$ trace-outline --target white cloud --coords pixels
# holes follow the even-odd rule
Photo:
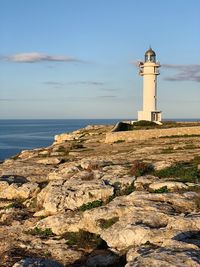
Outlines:
[[[5,60],[13,62],[26,63],[31,63],[48,61],[61,62],[84,62],[81,60],[73,57],[61,55],[52,55],[44,54],[36,52],[32,52],[30,53],[22,53],[11,55],[2,58]]]
[[[198,64],[181,65],[171,64],[163,64],[162,67],[170,69],[173,69],[177,71],[178,72],[170,76],[165,77],[164,80],[171,81],[191,81],[200,82],[200,65]]]

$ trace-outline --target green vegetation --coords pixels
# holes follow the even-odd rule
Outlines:
[[[117,222],[119,219],[119,217],[115,217],[111,218],[106,220],[107,219],[100,219],[98,220],[99,224],[99,225],[101,228],[102,229],[107,229]]]
[[[12,208],[21,209],[25,208],[25,205],[23,203],[24,200],[20,199],[16,199],[13,203],[11,203],[5,207],[3,208],[6,209],[11,209]]]
[[[165,148],[160,151],[160,154],[165,154],[174,153],[175,152],[173,148],[169,147]]]
[[[133,162],[133,166],[131,167],[130,174],[136,177],[142,176],[148,174],[152,173],[154,169],[152,164],[143,162],[143,161],[136,160]]]
[[[169,191],[167,187],[168,186],[164,186],[158,189],[154,190],[154,193],[168,193]]]
[[[98,207],[99,207],[103,205],[103,201],[101,200],[94,200],[96,201],[85,203],[87,204],[83,204],[83,205],[79,207],[79,211],[85,212],[83,211],[88,210]]]
[[[163,136],[158,137],[161,138],[187,138],[196,137],[200,137],[200,135],[198,134],[187,134],[189,135],[186,134],[184,135],[177,135]]]
[[[154,175],[159,177],[162,178],[174,178],[178,181],[187,182],[192,182],[199,181],[200,179],[200,170],[198,169],[198,165],[200,160],[198,156],[191,161],[187,162],[180,162],[176,163],[171,166],[165,168],[154,172]]]
[[[126,141],[124,140],[116,140],[118,141],[114,141],[115,144],[120,143],[122,143]]]
[[[45,238],[51,236],[53,236],[54,235],[51,229],[52,228],[48,228],[44,229],[44,230],[37,227],[34,228],[29,230],[28,229],[27,233],[33,235],[39,236]]]
[[[114,194],[108,198],[107,202],[106,203],[106,204],[112,201],[115,197],[127,195],[131,194],[135,189],[134,185],[134,181],[130,184],[129,184],[122,188],[121,185],[121,183],[119,182],[117,182],[113,184],[114,188]]]
[[[148,127],[155,127],[160,126],[154,122],[150,121],[142,120],[138,121],[137,121],[132,124],[133,127],[137,126]]]
[[[105,241],[100,238],[100,236],[86,231],[81,230],[78,232],[67,232],[62,236],[65,240],[66,238],[66,244],[72,246],[77,246],[80,248],[96,248],[100,249],[107,248],[107,245]]]

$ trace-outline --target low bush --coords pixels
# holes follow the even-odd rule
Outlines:
[[[47,228],[43,230],[43,229],[36,227],[35,228],[28,230],[26,233],[33,235],[34,235],[46,238],[47,237],[52,236],[54,235],[51,229],[52,228]]]
[[[119,217],[115,217],[111,218],[106,220],[107,219],[99,219],[98,222],[101,229],[107,229],[117,222],[119,219]]]
[[[195,162],[195,159],[189,162],[180,162],[176,163],[171,166],[165,168],[154,172],[154,175],[159,177],[162,178],[175,178],[175,180],[185,182],[194,182],[200,180],[200,169],[199,171],[197,165],[199,164]]]
[[[82,212],[86,210],[89,210],[94,208],[99,207],[103,205],[103,201],[101,200],[94,200],[96,201],[89,202],[85,204],[83,204],[83,205],[79,207],[79,211],[83,211]]]
[[[154,190],[154,193],[168,193],[169,191],[167,187],[168,186],[164,186],[158,189]]]
[[[105,241],[100,238],[100,236],[86,231],[81,230],[78,232],[67,232],[62,236],[65,240],[66,238],[66,244],[72,246],[76,246],[80,248],[96,248],[100,249],[107,248],[107,245]]]
[[[154,122],[145,120],[140,120],[135,122],[131,125],[136,126],[145,126],[146,127],[147,126],[156,127],[159,125]]]
[[[143,162],[143,161],[136,160],[133,162],[133,166],[131,167],[130,174],[136,177],[141,176],[152,173],[154,169],[153,165],[152,164]]]

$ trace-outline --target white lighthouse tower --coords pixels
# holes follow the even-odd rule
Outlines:
[[[154,51],[150,48],[146,51],[145,55],[145,59],[144,62],[140,62],[139,65],[139,74],[144,77],[143,78],[143,109],[142,111],[138,111],[138,120],[144,120],[151,121],[155,122],[159,124],[161,121],[161,111],[157,111],[157,75],[159,75],[159,69],[160,65],[156,60],[156,55]]]

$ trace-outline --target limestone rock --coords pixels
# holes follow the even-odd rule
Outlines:
[[[36,196],[36,195],[40,190],[38,184],[34,183],[27,183],[20,185],[16,183],[12,183],[10,186],[9,183],[5,181],[0,181],[0,198],[3,199],[27,199]]]
[[[176,249],[172,250],[167,248],[161,248],[156,250],[154,249],[148,249],[148,247],[142,249],[141,247],[140,254],[142,255],[137,255],[135,258],[133,255],[133,260],[127,263],[125,267],[136,267],[141,266],[150,267],[154,266],[163,267],[169,267],[173,266],[180,267],[199,267],[200,265],[199,253],[198,250],[185,250],[187,251],[181,250],[177,251]]]
[[[60,180],[56,180],[51,182],[38,194],[37,198],[38,204],[46,210],[50,214],[54,214],[61,211],[68,210],[74,210],[82,205],[95,200],[105,200],[113,194],[113,189],[110,185],[106,185],[100,181],[86,181],[71,179],[68,181]]]
[[[35,266],[40,267],[64,267],[64,265],[60,264],[57,262],[51,260],[35,258],[27,258],[22,260],[21,260],[13,265],[13,267],[31,267]]]
[[[158,182],[160,179],[159,178],[154,176],[147,175],[145,176],[137,177],[134,183],[134,185],[137,191],[138,190],[143,190],[148,189],[151,184],[155,182]]]
[[[114,266],[115,263],[117,266],[117,261],[119,260],[119,256],[116,255],[110,251],[98,251],[98,252],[90,254],[90,255],[87,261],[87,266],[90,267],[97,267],[102,266],[100,267]]]
[[[61,159],[54,157],[48,157],[46,158],[45,158],[37,160],[37,163],[41,164],[50,165],[56,165],[60,163],[61,161]]]
[[[170,191],[183,189],[187,189],[188,187],[188,186],[181,182],[169,181],[165,181],[167,182],[155,182],[149,185],[149,189],[154,191],[155,190],[159,189],[163,187],[168,187],[166,188],[170,190]]]

